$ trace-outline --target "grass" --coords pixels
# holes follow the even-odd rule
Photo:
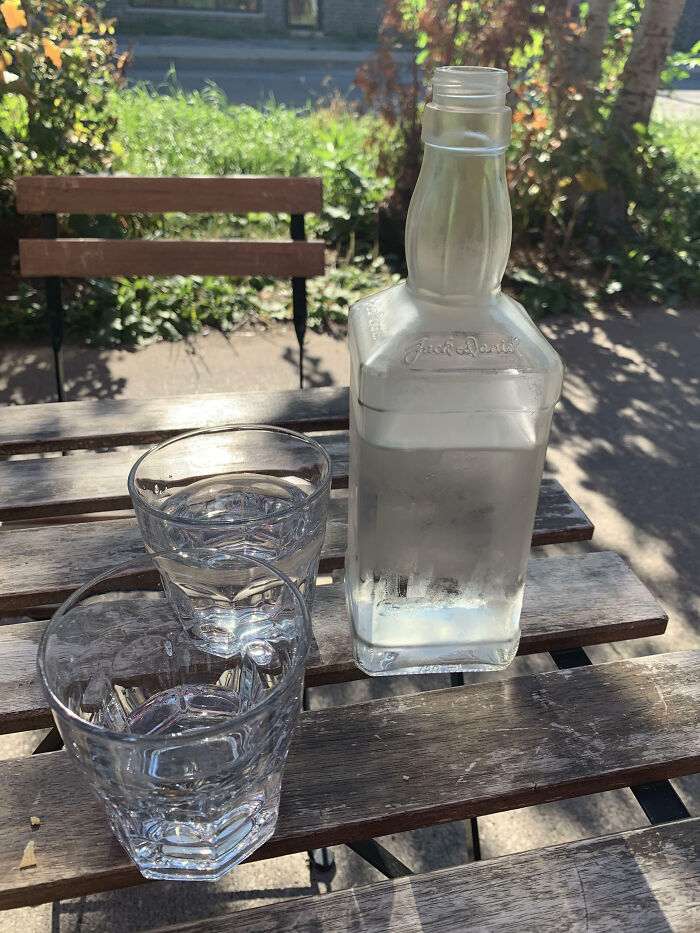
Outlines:
[[[352,114],[340,100],[330,101],[325,109],[290,109],[271,101],[262,109],[229,105],[223,93],[213,86],[200,93],[186,94],[174,84],[166,96],[144,86],[110,94],[109,107],[118,119],[118,130],[113,139],[114,169],[134,175],[241,174],[322,176],[324,188],[324,216],[308,219],[311,232],[329,243],[327,274],[309,282],[309,324],[319,327],[346,320],[349,304],[396,281],[376,253],[376,209],[389,187],[389,179],[377,178],[377,153],[372,139],[379,126],[375,117]],[[68,337],[107,346],[149,343],[158,339],[174,340],[212,326],[226,331],[250,321],[267,323],[291,317],[290,284],[263,278],[236,280],[204,277],[145,278],[80,284],[77,291],[66,295]],[[136,218],[128,224],[127,235],[198,237],[288,237],[288,218],[282,215],[170,215],[160,219]],[[700,124],[666,118],[651,124],[654,145],[673,151],[680,170],[700,176]],[[44,295],[22,284],[17,295],[9,298],[0,311],[0,335],[31,337],[45,326]],[[559,287],[547,289],[539,280],[530,283],[532,294],[525,301],[533,312],[552,313],[571,305],[570,295]],[[123,229],[113,220],[96,235],[123,235]],[[521,292],[529,286],[516,278],[508,286]],[[77,233],[89,233],[79,228],[84,219],[72,218]],[[0,129],[12,115],[0,115]]]
[[[371,250],[376,240],[376,208],[389,189],[389,179],[377,176],[377,151],[372,141],[379,125],[375,117],[355,114],[337,97],[324,108],[294,109],[279,105],[271,99],[263,109],[230,105],[221,91],[213,85],[202,92],[185,93],[172,82],[169,95],[161,95],[147,86],[111,95],[110,104],[120,126],[114,140],[118,169],[134,175],[240,174],[249,175],[321,176],[323,184],[324,213],[321,217],[307,216],[308,231],[324,239],[336,257],[355,258],[355,243],[360,243],[360,252]],[[288,217],[262,214],[236,218],[229,215],[189,217],[174,215],[165,218],[162,232],[180,236],[288,236]]]
[[[651,135],[656,143],[667,148],[673,152],[680,168],[700,178],[700,119],[676,119],[669,117],[659,120],[653,120],[650,127]]]
[[[271,101],[262,109],[231,105],[214,85],[202,92],[186,94],[173,83],[166,96],[147,86],[111,93],[108,102],[119,123],[113,139],[114,170],[134,175],[255,175],[322,176],[324,189],[324,216],[307,218],[308,230],[328,243],[326,275],[310,280],[308,288],[309,325],[322,328],[346,319],[349,305],[363,296],[387,286],[395,280],[371,246],[376,237],[376,210],[388,187],[388,179],[377,178],[376,152],[370,141],[377,121],[351,113],[340,101],[331,101],[326,109],[289,109]],[[225,331],[249,322],[268,323],[291,318],[291,284],[261,277],[239,279],[178,276],[166,279],[145,277],[111,282],[88,282],[65,294],[67,336],[101,346],[146,344],[158,339],[175,340],[212,326]],[[141,217],[125,219],[126,230],[115,219],[71,219],[77,233],[100,236],[253,237],[288,238],[289,216],[263,213],[244,216],[170,214],[161,218]],[[6,301],[0,319],[0,333],[28,338],[44,326],[43,295],[22,284],[17,295]],[[355,243],[362,244],[355,256]]]
[[[246,106],[231,106],[221,91],[213,85],[202,92],[185,93],[173,84],[168,95],[161,95],[146,86],[111,94],[110,105],[119,122],[114,144],[120,170],[136,175],[241,174],[322,176],[324,184],[324,201],[330,210],[323,233],[330,234],[331,241],[342,240],[342,231],[332,229],[330,212],[341,207],[356,208],[352,198],[378,203],[388,186],[388,180],[377,179],[377,156],[370,137],[376,128],[376,119],[351,113],[340,100],[330,101],[328,108],[297,110],[278,105],[272,100],[261,110]],[[352,181],[359,188],[352,191]]]

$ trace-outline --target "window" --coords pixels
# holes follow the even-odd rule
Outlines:
[[[316,29],[320,28],[320,0],[287,0],[287,22],[289,27],[296,27]]]
[[[132,7],[202,10],[215,10],[245,13],[260,13],[262,0],[131,0]]]

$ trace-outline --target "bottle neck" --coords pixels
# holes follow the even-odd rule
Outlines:
[[[407,287],[417,297],[438,304],[472,304],[487,301],[499,289],[509,253],[511,240],[511,216],[505,172],[505,152],[510,130],[510,109],[468,111],[427,104],[425,112],[423,134],[425,149],[421,171],[409,208],[406,230]]]

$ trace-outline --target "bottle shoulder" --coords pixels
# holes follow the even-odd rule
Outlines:
[[[404,281],[390,288],[361,300],[352,306],[349,317],[349,342],[354,365],[368,371],[387,374],[395,371],[421,373],[453,373],[473,371],[500,371],[564,375],[561,359],[518,302],[500,292],[480,306],[449,306],[433,304],[414,298]]]

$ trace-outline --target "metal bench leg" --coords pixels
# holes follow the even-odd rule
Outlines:
[[[478,821],[476,817],[472,817],[470,820],[470,825],[472,841],[472,845],[473,861],[481,861],[481,852],[479,832]]]
[[[328,848],[325,847],[317,849],[309,850],[308,854],[310,861],[310,869],[312,873],[320,873],[326,876],[324,880],[328,881],[335,873],[336,867],[334,853]]]
[[[47,752],[57,751],[63,748],[63,741],[56,727],[54,725],[31,754],[41,754]]]
[[[45,281],[46,301],[53,353],[58,401],[64,401],[64,392],[63,385],[64,381],[62,347],[64,323],[64,315],[61,296],[61,282],[59,277],[47,277]],[[42,237],[55,240],[58,236],[58,223],[56,214],[43,213],[41,217],[41,229]]]
[[[292,277],[292,292],[293,322],[299,346],[299,380],[300,388],[303,388],[303,354],[307,315],[307,304],[306,279],[301,277]],[[304,214],[292,214],[290,220],[290,233],[292,241],[302,241],[306,240],[304,218]]]
[[[375,840],[371,839],[353,843],[347,843],[347,847],[358,855],[389,879],[398,878],[414,874],[409,868]]]

